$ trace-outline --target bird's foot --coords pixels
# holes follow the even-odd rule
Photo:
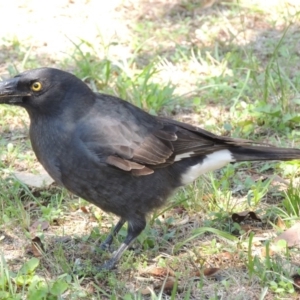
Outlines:
[[[105,251],[112,252],[110,246],[112,245],[106,241],[105,241],[101,243],[99,247],[99,248],[101,251]]]
[[[101,272],[105,270],[108,271],[114,269],[118,262],[120,258],[124,252],[128,247],[128,245],[124,243],[122,243],[118,249],[113,253],[112,257],[103,264],[101,266],[97,267],[98,272]]]
[[[116,259],[109,259],[109,260],[102,264],[103,265],[97,266],[95,267],[93,271],[96,273],[100,273],[104,271],[109,271],[114,269],[115,267],[116,269],[116,263],[118,263],[114,260]]]
[[[113,235],[111,234],[109,234],[105,240],[100,244],[99,249],[102,251],[107,251],[112,252],[110,248],[111,245],[113,241]]]
[[[83,264],[82,263],[78,261],[74,264],[73,273],[79,277],[94,276],[100,273],[113,270],[116,266],[116,262],[117,263],[114,259],[109,259],[109,260],[102,264],[103,265],[90,266]]]

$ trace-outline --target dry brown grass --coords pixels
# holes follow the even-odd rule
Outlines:
[[[8,76],[7,67],[14,65],[21,72],[24,55],[29,55],[33,65],[61,67],[63,61],[73,53],[75,47],[70,41],[78,43],[81,37],[91,44],[117,42],[109,48],[109,57],[113,60],[127,60],[133,56],[137,47],[143,44],[137,56],[132,72],[152,60],[158,60],[159,73],[156,80],[175,84],[177,93],[182,95],[198,88],[199,82],[215,77],[226,75],[234,77],[232,71],[224,61],[217,60],[212,54],[216,45],[229,52],[235,47],[250,49],[260,58],[261,70],[268,60],[272,47],[266,48],[266,41],[279,40],[285,27],[292,23],[288,38],[292,41],[298,35],[300,6],[297,0],[278,1],[241,0],[239,4],[234,1],[223,2],[217,1],[146,0],[76,1],[33,1],[0,1],[1,16],[0,23],[0,76]],[[194,229],[203,226],[207,214],[202,209],[205,205],[191,208],[178,214],[172,210],[159,217],[162,225],[154,224],[155,231],[147,230],[142,242],[134,247],[138,256],[131,251],[126,254],[119,269],[99,278],[88,276],[81,282],[70,284],[70,292],[65,294],[64,299],[96,299],[98,288],[120,299],[127,293],[144,292],[143,299],[151,299],[147,287],[156,288],[156,293],[163,289],[165,277],[143,272],[146,266],[161,266],[171,269],[179,280],[179,291],[174,299],[185,299],[186,291],[190,290],[190,299],[280,299],[268,289],[264,298],[260,298],[263,287],[258,276],[250,278],[246,267],[248,247],[241,236],[241,244],[228,242],[217,235],[207,234],[199,236],[174,253],[174,247],[191,235]],[[64,194],[65,198],[61,214],[52,220],[50,227],[42,234],[45,251],[38,274],[48,281],[54,280],[61,273],[71,272],[74,263],[99,264],[107,257],[93,254],[100,235],[88,239],[91,231],[96,230],[101,222],[101,232],[108,232],[116,219],[103,213],[91,205],[84,204],[76,205],[78,199],[68,194]],[[21,219],[15,217],[0,227],[1,251],[11,270],[16,270],[33,255],[28,230],[31,224],[40,217],[39,206],[32,207],[28,210],[21,207],[32,201],[32,197],[26,196],[22,203],[16,201]],[[28,143],[24,125],[29,123],[25,113],[3,115],[7,124],[1,124],[1,142],[20,146],[27,158],[17,153],[0,157],[2,162],[14,170],[35,170],[39,168]],[[207,109],[199,112],[179,106],[174,109],[176,117],[195,124],[204,123],[208,126],[218,124],[221,118],[226,121],[231,113],[220,97],[219,103],[207,101]],[[174,62],[168,58],[175,56],[178,45],[192,49],[200,49],[204,52],[202,59],[194,58]],[[220,268],[218,275],[210,277],[201,276],[201,271],[211,267]],[[286,269],[297,269],[298,253],[293,253]],[[274,235],[274,229],[269,227],[256,231],[253,226],[250,231],[265,234],[271,230]],[[148,237],[154,242],[153,248],[141,249]],[[259,241],[252,251],[260,253],[265,246]],[[74,66],[69,61],[64,64],[68,70],[74,70]],[[170,299],[170,291],[166,290],[161,299]],[[166,231],[173,231],[174,236],[166,240]],[[150,24],[148,29],[137,29],[140,24]],[[55,194],[56,188],[45,189],[49,194]],[[105,295],[101,292],[101,299],[115,299]],[[294,294],[287,297],[298,299],[298,295]],[[294,74],[298,72],[299,66],[295,65]],[[8,169],[0,174],[7,177]],[[38,195],[40,191],[32,190],[33,195]],[[75,295],[84,290],[85,296]],[[106,55],[99,50],[99,58]],[[198,188],[195,184],[194,189],[195,196]],[[233,13],[232,8],[241,7]],[[170,216],[175,219],[168,224]],[[279,202],[271,195],[274,202]],[[242,196],[237,195],[240,202]],[[247,175],[252,173],[246,170]]]

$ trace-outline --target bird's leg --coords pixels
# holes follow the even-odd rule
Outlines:
[[[107,250],[109,249],[111,244],[113,240],[113,239],[122,227],[126,221],[125,219],[121,218],[115,226],[112,232],[110,232],[106,239],[100,244],[100,249],[103,250]]]
[[[113,269],[116,264],[119,260],[122,255],[134,241],[143,230],[144,229],[146,225],[146,221],[144,216],[140,216],[139,220],[135,219],[132,221],[133,220],[128,220],[128,230],[127,235],[124,241],[120,246],[113,254],[113,255],[110,260],[109,260],[102,265],[100,266],[100,270],[109,270]]]

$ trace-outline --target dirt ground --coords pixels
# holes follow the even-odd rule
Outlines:
[[[93,44],[95,40],[102,40],[106,43],[118,41],[110,49],[109,55],[120,60],[125,60],[131,57],[135,51],[133,43],[135,26],[137,21],[157,20],[158,23],[170,24],[170,30],[177,30],[176,19],[184,9],[182,3],[188,4],[189,0],[185,1],[175,0],[113,0],[108,1],[96,0],[58,0],[48,1],[28,0],[0,1],[0,11],[2,16],[0,22],[0,76],[8,77],[8,65],[15,65],[19,71],[22,71],[22,62],[24,56],[18,57],[14,48],[21,47],[28,51],[28,55],[34,55],[41,66],[59,66],[64,59],[69,56],[74,49],[74,45],[82,39]],[[93,215],[80,210],[64,215],[64,224],[53,225],[47,232],[48,244],[57,242],[60,236],[66,248],[72,248],[72,255],[76,254],[72,247],[76,250],[74,235],[81,239],[89,235],[92,230],[99,225],[93,216],[98,209],[91,205],[86,208],[93,211]],[[17,270],[24,261],[22,255],[26,250],[28,240],[23,239],[24,233],[15,228],[5,238],[5,259],[14,261],[13,269]],[[235,40],[236,44],[244,45],[256,39],[253,49],[259,49],[264,39],[263,33],[257,40],[256,37],[266,29],[266,25],[262,19],[253,17],[248,19],[253,22],[252,27],[248,24],[243,36]],[[184,69],[178,70],[171,66],[166,66],[166,70],[161,74],[171,78],[173,83],[178,85],[178,91],[184,93],[190,90],[194,79]],[[198,45],[206,42],[207,36],[203,35],[197,24],[191,23],[190,29],[191,33],[189,42],[182,37],[182,44],[187,43]],[[237,284],[239,291],[234,291],[240,296],[247,292],[244,299],[253,299],[254,295],[260,295],[260,285],[255,283],[253,289],[246,287],[242,280]],[[212,4],[219,1],[198,1],[202,2],[197,9],[192,11],[194,15],[205,9],[209,9]],[[101,230],[109,230],[115,217],[104,215]],[[271,9],[281,0],[271,1],[264,1],[254,0],[250,3],[258,3]],[[26,129],[19,129],[24,127],[24,122],[28,124],[28,119],[25,113],[23,121],[16,124],[20,136],[26,134]],[[84,255],[91,251],[90,245],[81,244],[80,254]],[[291,10],[296,9],[299,0],[283,1],[288,2]],[[207,72],[204,65],[199,70],[192,66],[194,74],[199,74]],[[187,226],[199,226],[198,219],[190,219]],[[193,115],[187,115],[185,121],[195,123],[199,120],[193,120]],[[224,40],[229,36],[229,32],[220,30],[220,35],[224,35]],[[283,33],[275,31],[271,33],[277,38]],[[218,115],[223,112],[215,109],[212,114]],[[34,169],[40,168],[36,162],[32,165]],[[154,47],[158,46],[156,40],[152,40]],[[210,286],[206,284],[207,294],[209,294]],[[166,41],[171,48],[173,41]],[[28,149],[29,156],[34,154]],[[20,170],[27,168],[19,165]],[[30,220],[21,220],[21,222],[30,222]],[[49,261],[49,269],[53,267]],[[233,276],[239,279],[239,274]],[[189,1],[194,4],[197,0]],[[44,275],[50,278],[51,274]],[[134,279],[132,285],[138,280]],[[146,55],[140,59],[146,59]],[[98,214],[102,214],[99,209]],[[276,25],[280,28],[280,24]]]

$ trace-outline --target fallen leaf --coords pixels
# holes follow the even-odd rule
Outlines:
[[[260,181],[264,181],[268,180],[272,181],[269,183],[273,186],[278,186],[279,184],[287,186],[289,185],[289,182],[285,180],[281,177],[277,175],[271,174],[273,175],[264,175],[258,174],[254,174],[251,176],[254,182]]]
[[[186,209],[182,206],[178,206],[176,207],[175,207],[170,211],[174,214],[181,215],[185,212],[186,212]]]
[[[139,290],[139,293],[143,295],[151,295],[154,289],[156,290],[163,291],[163,292],[168,294],[169,293],[172,291],[176,282],[176,279],[173,277],[166,277],[168,278],[162,281],[158,282],[156,282],[153,287],[154,288],[149,287],[143,288]],[[177,291],[179,291],[182,289],[178,287],[177,286]]]
[[[38,231],[45,231],[50,225],[48,221],[44,221],[38,220],[36,221],[30,226],[29,231],[32,233],[36,233]]]
[[[87,213],[85,214],[89,214],[89,211],[86,206],[81,206],[80,208],[82,212]]]
[[[169,277],[164,281],[160,282],[154,285],[154,288],[159,290],[165,291],[163,292],[168,293],[172,291],[176,282],[175,278],[171,277]],[[177,291],[180,291],[180,289],[178,286]]]
[[[14,172],[13,174],[16,178],[16,179],[25,184],[31,187],[39,188],[46,187],[52,184],[55,181],[46,173],[34,174],[27,172]]]
[[[276,221],[276,226],[279,228],[284,230],[285,228],[286,230],[286,226],[284,222],[280,216],[279,215]]]
[[[230,259],[230,261],[233,257],[233,254],[229,252],[222,252],[220,255],[223,260],[227,260]]]
[[[299,247],[300,245],[300,223],[297,223],[276,237],[274,241],[276,242],[280,240],[284,240],[287,242],[287,246],[290,247]]]
[[[147,268],[140,274],[144,275],[148,275],[157,277],[174,276],[175,276],[174,271],[169,268],[158,267],[154,266],[151,266]]]
[[[281,177],[277,175],[273,175],[275,174],[269,176],[273,179],[272,180],[271,185],[278,185],[278,183],[285,184],[283,185],[288,186],[290,184],[289,181],[285,180]]]
[[[31,250],[33,254],[35,257],[39,257],[42,256],[43,249],[43,245],[39,237],[34,237],[36,238],[32,239],[31,248]]]
[[[203,270],[203,272],[204,276],[208,277],[213,276],[221,269],[219,268],[207,268]]]
[[[31,251],[35,257],[39,257],[42,256],[43,252],[44,252],[44,248],[42,242],[40,238],[36,236],[37,237],[34,237],[31,241]]]
[[[183,219],[179,220],[176,220],[172,226],[169,227],[175,227],[182,226],[189,223],[190,218],[187,214]]]
[[[142,295],[151,295],[152,291],[153,290],[149,287],[145,287],[147,288],[143,288],[139,290],[139,293]]]
[[[201,200],[202,202],[207,201],[211,201],[213,198],[214,200],[214,198],[213,194],[205,194],[207,195],[203,195]]]
[[[264,246],[261,250],[261,254],[260,252],[261,257],[273,256],[276,252],[271,246],[269,249],[267,254],[267,248],[265,247]]]
[[[207,277],[211,277],[216,275],[220,270],[220,268],[206,268],[202,270],[197,270],[194,274],[195,277],[199,277],[203,275]]]
[[[256,174],[253,174],[250,176],[251,178],[254,182],[261,181],[266,181],[264,180],[268,179],[268,177],[264,175],[264,176],[260,174],[254,173]]]

